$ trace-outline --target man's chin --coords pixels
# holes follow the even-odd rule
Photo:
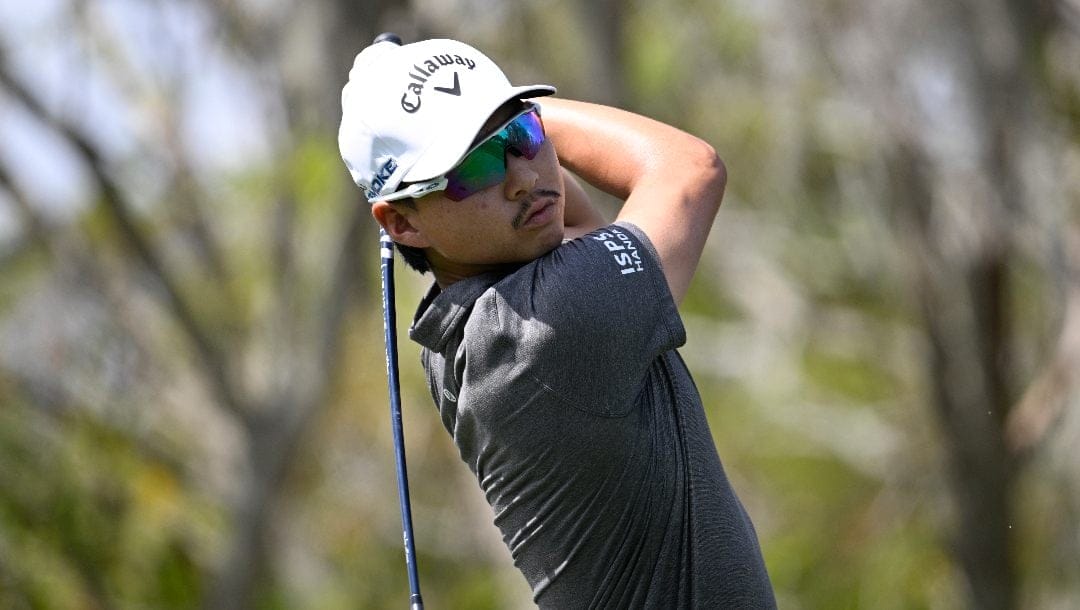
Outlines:
[[[542,252],[539,256],[545,255],[558,247],[564,242],[565,230],[563,227],[561,222],[560,222],[553,226],[549,236],[545,234],[545,238],[542,243]]]

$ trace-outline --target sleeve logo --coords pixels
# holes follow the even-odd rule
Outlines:
[[[612,255],[614,260],[619,267],[620,273],[624,275],[644,271],[644,268],[639,250],[630,237],[624,232],[613,226],[608,228],[603,232],[589,236],[591,239],[602,242],[607,249]]]

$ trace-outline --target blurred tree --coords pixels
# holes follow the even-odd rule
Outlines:
[[[1068,291],[1051,276],[1031,309],[1031,281],[1023,275],[1061,263],[1067,223],[1044,224],[1065,210],[1064,191],[1028,175],[1037,159],[1053,158],[1065,141],[1048,136],[1054,131],[1042,100],[1048,91],[1041,75],[1047,44],[1059,22],[1048,14],[1065,6],[1005,2],[951,2],[934,9],[918,7],[860,11],[859,27],[870,27],[886,51],[870,60],[876,78],[867,78],[867,58],[835,53],[835,60],[862,82],[848,83],[874,89],[864,92],[892,142],[884,151],[890,199],[897,238],[907,257],[909,288],[926,334],[928,398],[941,423],[956,509],[954,542],[957,559],[965,574],[973,608],[1013,608],[1018,606],[1016,490],[1021,457],[1006,438],[1007,422],[1033,369],[1023,366],[1022,352],[1047,348],[1047,337],[1030,334],[1030,319],[1045,319],[1054,296]]]
[[[784,608],[1048,608],[1080,605],[1080,470],[1076,466],[1080,356],[1080,35],[1080,12],[1067,0],[833,2],[822,4],[696,0],[510,3],[483,0],[315,3],[187,0],[68,0],[0,13],[0,482],[0,607],[23,608],[381,608],[404,602],[406,589],[386,414],[373,226],[340,162],[335,141],[340,90],[354,54],[383,29],[414,39],[443,35],[468,40],[501,60],[515,81],[555,82],[563,95],[624,105],[706,136],[722,152],[730,171],[729,193],[684,313],[691,339],[683,351],[705,396],[721,456],[756,521],[774,583]],[[421,581],[431,607],[494,608],[529,606],[529,593],[491,523],[491,513],[432,412],[421,374],[404,344],[402,367]],[[412,308],[425,280],[399,273],[401,307]]]
[[[141,211],[131,174],[136,158],[117,156],[75,115],[29,79],[14,75],[10,57],[0,55],[0,85],[38,123],[60,137],[89,174],[100,204],[94,212],[104,223],[86,227],[96,232],[86,241],[46,222],[29,201],[32,197],[5,170],[0,177],[21,215],[29,241],[43,245],[58,268],[73,264],[93,290],[110,291],[119,273],[121,287],[110,294],[122,303],[115,314],[130,315],[130,302],[141,291],[155,296],[166,319],[187,342],[187,361],[208,393],[216,425],[232,425],[243,448],[242,476],[231,484],[230,534],[224,560],[211,566],[212,581],[205,587],[207,608],[249,607],[257,579],[265,570],[268,526],[301,437],[324,406],[340,369],[344,316],[363,277],[357,265],[362,259],[366,210],[342,190],[328,189],[319,166],[303,165],[306,139],[330,140],[336,128],[333,112],[311,110],[328,107],[338,87],[323,58],[332,58],[333,74],[343,74],[344,56],[370,34],[371,14],[350,9],[351,22],[326,11],[279,5],[255,16],[237,3],[164,3],[156,7],[69,5],[53,17],[68,24],[90,62],[90,73],[123,94],[122,106],[132,112],[158,112],[133,153],[154,159],[167,186],[162,200]],[[221,195],[213,192],[222,175],[200,169],[205,165],[184,131],[186,107],[160,101],[191,98],[199,84],[198,61],[188,66],[183,52],[207,53],[210,59],[240,67],[254,83],[252,107],[279,108],[284,112],[257,123],[268,132],[270,166],[257,173],[284,177],[263,191],[240,195],[264,200],[251,207],[273,219],[264,226],[271,239],[256,236],[253,245],[268,251],[261,260],[250,260],[233,235],[222,236]],[[115,42],[111,28],[122,29],[141,17],[148,20],[135,26],[170,31],[164,20],[180,19],[179,31],[210,23],[200,48],[184,49],[183,39],[156,40],[174,52],[162,63],[139,67],[138,48]],[[334,209],[344,220],[337,235],[323,233],[336,244],[307,243],[297,217],[300,206]],[[154,342],[143,355],[167,370],[179,366],[170,343]],[[319,252],[317,265],[332,272],[312,283],[297,252]],[[116,255],[122,266],[105,269],[97,261]],[[307,21],[310,27],[290,29],[296,38],[280,40],[285,29]],[[89,557],[82,564],[92,577],[99,568]],[[29,398],[52,393],[30,386]],[[127,31],[134,38],[154,35],[149,31]],[[105,591],[97,591],[100,604],[110,605]],[[178,239],[188,252],[168,247]],[[133,331],[152,320],[135,320]],[[252,358],[263,368],[251,371]]]

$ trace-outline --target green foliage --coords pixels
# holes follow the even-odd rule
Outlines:
[[[950,48],[896,35],[906,18],[929,31],[941,17],[930,3],[721,3],[704,0],[613,3],[604,23],[591,22],[579,1],[555,0],[529,6],[463,1],[420,15],[407,8],[356,7],[339,15],[330,4],[302,5],[318,18],[299,21],[287,2],[249,16],[232,3],[191,4],[218,37],[197,47],[198,69],[173,56],[148,83],[104,40],[85,49],[96,79],[118,74],[139,129],[128,135],[149,151],[181,149],[188,125],[159,117],[185,116],[204,63],[226,56],[237,79],[260,83],[234,96],[265,96],[255,108],[284,108],[261,119],[269,149],[228,171],[192,157],[184,192],[136,193],[133,220],[160,251],[164,265],[210,342],[222,350],[242,405],[222,405],[163,292],[120,234],[108,208],[88,191],[74,221],[51,234],[64,249],[28,247],[4,260],[0,273],[0,340],[34,330],[42,344],[0,351],[0,608],[199,608],[214,590],[239,528],[233,512],[262,464],[249,451],[257,435],[289,418],[310,416],[270,498],[251,608],[338,610],[404,606],[408,598],[388,419],[373,222],[354,251],[337,251],[359,199],[336,149],[337,97],[359,34],[391,22],[433,35],[463,38],[487,50],[523,82],[554,82],[567,97],[624,96],[623,105],[700,135],[718,149],[730,172],[726,200],[682,311],[691,331],[684,354],[699,386],[724,466],[755,522],[782,608],[963,608],[967,587],[950,545],[955,526],[928,370],[928,338],[914,278],[924,272],[946,286],[963,284],[912,245],[912,227],[901,222],[906,190],[893,160],[941,125],[919,120],[918,103],[937,108],[984,97],[942,68]],[[433,409],[413,345],[405,339],[413,308],[429,281],[397,267],[402,384],[421,582],[431,608],[527,608],[530,594],[499,539],[489,511]],[[1005,310],[1015,388],[1021,389],[1052,358],[1066,306],[1062,235],[1076,230],[1080,207],[1055,208],[1016,209],[997,220],[989,203],[966,215],[938,201],[930,221],[958,265],[987,225],[1010,237]],[[1013,533],[1025,608],[1073,607],[1078,597],[1075,419],[1069,411],[1046,447],[1022,463]],[[1059,30],[1044,54],[1042,111],[1052,114],[1035,132],[1047,150],[1024,160],[1025,189],[1077,201],[1079,99],[1072,37]],[[52,283],[86,285],[108,296],[110,323],[83,315],[80,303],[59,303],[48,328],[22,328],[13,314]],[[943,144],[948,163],[917,163],[935,188],[957,170],[965,180],[937,197],[951,204],[991,182],[950,131]],[[319,360],[338,261],[356,263],[341,326],[328,329],[342,344],[329,363]],[[95,40],[94,23],[109,21],[89,5],[87,19],[65,22],[64,37]],[[604,25],[612,25],[622,62],[594,54]],[[898,83],[910,72],[921,75],[926,100],[901,96]],[[617,70],[625,92],[597,91],[593,76]],[[121,155],[107,159],[108,175],[137,173],[139,165]],[[77,371],[69,352],[93,353],[97,368]],[[197,229],[200,213],[217,250],[204,252]],[[74,345],[57,327],[93,326],[75,335],[91,345]],[[977,124],[954,108],[949,124]],[[123,132],[124,125],[105,124],[87,132]],[[29,46],[2,32],[6,49]],[[10,61],[34,73],[36,64],[12,55]],[[178,41],[154,41],[154,55]],[[104,274],[102,286],[81,264]]]
[[[882,363],[856,356],[838,355],[823,353],[811,349],[804,355],[804,369],[810,382],[825,391],[826,395],[861,404],[869,404],[881,401],[886,401],[899,394],[899,385],[893,374],[882,366]]]
[[[4,281],[0,283],[0,313],[4,312],[17,303],[41,272],[43,266],[49,263],[48,254],[41,248],[34,245],[29,245],[18,252],[12,253],[0,263],[0,275],[4,276]]]
[[[7,405],[0,412],[0,500],[0,550],[9,558],[1,563],[8,584],[4,589],[12,607],[55,608],[97,607],[104,604],[117,607],[192,608],[199,602],[202,575],[193,553],[185,508],[176,474],[143,456],[124,434],[76,414],[61,412],[44,414],[28,408],[9,393]]]
[[[296,194],[298,204],[302,210],[310,210],[310,214],[318,214],[324,217],[333,217],[334,207],[330,203],[339,201],[348,194],[345,183],[348,177],[334,138],[332,133],[314,133],[306,136],[297,146],[287,166],[290,171],[289,180],[285,183],[286,187],[290,186]]]
[[[706,315],[714,321],[729,321],[738,320],[746,317],[745,312],[741,311],[739,305],[725,292],[721,290],[711,282],[706,280],[697,282],[691,285],[680,306],[680,311],[685,314],[698,315]],[[705,262],[695,276],[704,279],[708,278],[712,271],[708,262]]]

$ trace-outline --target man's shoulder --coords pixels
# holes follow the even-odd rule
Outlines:
[[[473,310],[476,302],[501,277],[496,274],[484,274],[460,280],[445,288],[439,288],[438,284],[433,284],[418,305],[409,333],[410,338],[425,348],[438,353],[444,352],[447,344],[452,337],[461,333]]]

